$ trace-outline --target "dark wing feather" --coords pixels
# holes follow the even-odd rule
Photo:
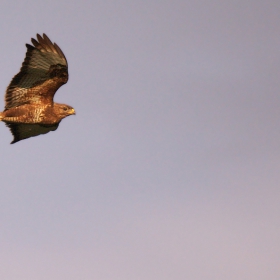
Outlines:
[[[6,123],[6,126],[10,128],[11,133],[13,134],[14,138],[11,144],[13,144],[24,139],[25,139],[43,134],[45,134],[51,131],[55,131],[58,127],[59,123],[58,123],[54,125],[46,126],[48,125],[30,124],[20,124],[10,123]]]
[[[25,58],[19,73],[15,75],[6,91],[5,100],[6,101],[5,110],[25,104],[37,103],[52,104],[54,95],[58,88],[68,81],[68,66],[66,58],[62,51],[54,42],[54,45],[44,33],[42,38],[38,33],[37,35],[37,41],[32,38],[31,41],[34,46],[26,44],[27,50]]]

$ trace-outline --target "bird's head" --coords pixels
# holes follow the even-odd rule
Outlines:
[[[64,118],[71,115],[75,115],[76,113],[73,107],[70,106],[65,104],[56,104],[56,110],[60,117],[63,118]]]

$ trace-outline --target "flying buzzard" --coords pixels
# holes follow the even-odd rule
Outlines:
[[[12,144],[24,139],[46,133],[56,130],[62,119],[70,115],[75,114],[75,110],[69,105],[54,103],[53,99],[54,95],[59,88],[68,81],[68,66],[66,58],[61,49],[44,34],[41,36],[37,33],[37,41],[32,38],[31,41],[34,46],[26,44],[27,50],[25,58],[19,73],[15,75],[6,91],[5,98],[5,107],[3,112],[0,112],[0,121],[4,121],[11,131],[14,137]]]

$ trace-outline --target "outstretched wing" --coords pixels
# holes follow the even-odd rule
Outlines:
[[[58,127],[59,123],[50,126],[37,124],[22,124],[10,123],[6,123],[6,126],[10,128],[11,133],[13,134],[14,138],[11,144],[13,144],[24,139],[40,135],[41,134],[45,134],[51,131],[55,131]]]
[[[47,35],[43,34],[43,38],[37,33],[37,41],[32,38],[31,41],[34,46],[26,44],[27,50],[25,58],[19,73],[15,75],[6,91],[5,100],[6,101],[5,110],[25,104],[37,103],[52,104],[53,102],[53,97],[58,88],[68,81],[68,67],[66,58],[60,48],[56,44],[51,42]]]

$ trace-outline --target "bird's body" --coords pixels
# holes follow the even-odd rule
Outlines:
[[[53,98],[58,88],[68,81],[68,68],[67,61],[63,53],[57,45],[52,43],[46,35],[41,36],[37,34],[38,42],[34,39],[32,39],[33,46],[27,44],[27,51],[26,56],[20,71],[12,80],[6,91],[5,99],[6,103],[4,111],[0,113],[0,121],[4,121],[10,129],[14,137],[13,143],[17,142],[24,139],[46,133],[55,130],[58,126],[62,119],[70,115],[75,114],[75,110],[71,106],[64,104],[54,103]]]
[[[0,120],[5,121],[3,122],[19,123],[38,124],[49,125],[53,124],[58,123],[65,117],[75,112],[73,108],[67,105],[55,103],[54,102],[53,106],[49,105],[27,104],[12,108],[0,113]]]

